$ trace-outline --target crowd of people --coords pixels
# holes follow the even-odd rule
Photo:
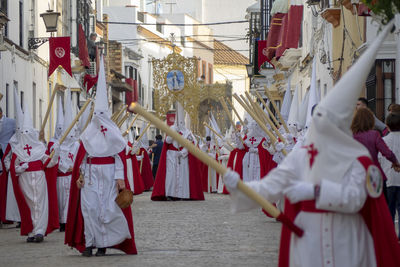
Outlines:
[[[148,142],[145,123],[137,138],[125,134],[111,117],[109,112],[103,61],[101,63],[92,118],[85,110],[77,124],[73,124],[70,90],[65,91],[65,103],[59,100],[54,136],[46,144],[34,127],[27,106],[22,110],[15,94],[16,120],[6,118],[0,110],[0,138],[2,161],[0,184],[0,220],[4,224],[17,222],[27,242],[42,243],[45,236],[56,229],[65,232],[65,244],[80,251],[83,256],[90,257],[96,247],[96,256],[105,256],[107,248],[116,248],[128,254],[137,254],[131,206],[133,196],[151,190],[151,201],[205,200],[204,193],[221,193],[230,195],[233,212],[243,211],[259,207],[238,189],[239,180],[277,206],[291,220],[305,232],[302,237],[292,235],[289,228],[283,224],[280,247],[279,266],[397,266],[400,261],[400,234],[396,236],[394,222],[400,211],[400,104],[390,104],[385,123],[380,122],[368,107],[368,100],[359,97],[377,50],[384,37],[387,28],[364,53],[356,63],[317,106],[312,108],[312,121],[309,127],[266,120],[266,124],[259,124],[261,118],[270,116],[249,114],[240,127],[232,127],[226,135],[221,132],[212,113],[204,137],[192,133],[190,118],[180,103],[176,103],[176,122],[171,128],[219,163],[228,167],[229,171],[222,176],[195,156],[170,136],[157,135],[154,141]]]

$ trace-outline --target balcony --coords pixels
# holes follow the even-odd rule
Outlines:
[[[341,10],[337,1],[335,0],[322,0],[320,4],[321,10],[322,8],[321,17],[323,18],[327,21],[333,25],[333,27],[338,27],[340,24],[340,20]]]

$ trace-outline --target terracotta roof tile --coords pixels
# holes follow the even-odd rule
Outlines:
[[[214,64],[236,65],[242,65],[249,64],[249,59],[238,52],[234,50],[228,46],[216,40],[214,40]]]

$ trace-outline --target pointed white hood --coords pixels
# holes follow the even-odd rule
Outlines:
[[[147,130],[143,135],[141,139],[140,139],[138,144],[140,148],[141,147],[142,147],[147,150],[149,147],[149,142],[147,132]],[[142,124],[141,130],[139,134],[139,136],[141,135],[146,128],[148,123],[145,121],[143,121]]]
[[[60,95],[58,98],[57,115],[55,128],[54,135],[52,139],[55,140],[59,140],[61,137],[65,128],[64,127],[64,116],[62,102]]]
[[[312,67],[312,75],[311,80],[309,97],[308,102],[307,110],[306,127],[310,127],[311,121],[312,121],[312,117],[311,112],[313,107],[319,102],[319,98],[317,90],[316,79],[316,56],[314,56]]]
[[[15,130],[22,130],[23,124],[23,114],[19,100],[18,95],[16,89],[14,89],[14,105],[15,111],[16,127],[17,129]]]
[[[20,141],[21,136],[22,132],[23,124],[23,120],[24,116],[22,111],[18,96],[16,89],[14,89],[14,106],[16,125],[16,129],[14,135],[10,138],[9,142],[11,146],[11,147],[15,147]]]
[[[288,121],[287,121],[289,125],[296,125],[298,124],[299,106],[299,101],[298,86],[296,86],[296,87],[291,104],[290,109],[289,115],[288,117]]]
[[[73,120],[73,115],[71,99],[71,91],[69,87],[65,92],[65,115],[63,127],[63,133],[68,129]],[[71,142],[77,141],[78,131],[76,123],[67,136],[62,145],[68,146],[68,144],[73,143]]]
[[[115,155],[125,149],[126,143],[117,125],[110,119],[110,115],[108,107],[108,103],[106,81],[103,58],[101,56],[97,88],[96,93],[96,98],[94,112],[92,119],[85,131],[82,134],[80,138],[89,156],[94,157],[106,157]]]
[[[25,162],[29,162],[38,160],[42,159],[45,153],[46,149],[45,145],[39,141],[39,134],[38,130],[34,129],[32,119],[30,115],[28,104],[25,101],[24,110],[24,120],[22,130],[17,142],[14,140],[10,140],[10,144],[13,152],[17,155],[20,161]]]
[[[301,128],[305,128],[306,124],[307,114],[309,99],[310,93],[311,92],[307,91],[303,99],[299,108],[298,121],[298,127]]]
[[[291,79],[288,79],[288,83],[287,86],[283,100],[281,109],[280,113],[281,112],[282,117],[286,123],[288,120],[288,119],[290,111],[292,99],[291,90]]]
[[[304,144],[310,149],[309,159],[306,177],[313,182],[318,182],[322,179],[326,179],[337,182],[341,180],[350,167],[357,158],[361,156],[368,156],[369,152],[362,144],[353,139],[350,130],[351,122],[357,99],[360,95],[365,83],[367,77],[374,62],[378,50],[394,22],[390,22],[382,31],[358,60],[344,75],[340,80],[315,109],[312,119],[311,125],[309,129]]]

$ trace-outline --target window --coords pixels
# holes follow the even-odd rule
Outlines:
[[[163,33],[163,26],[162,28],[163,25],[159,23],[156,23],[156,30],[161,33]]]
[[[213,77],[212,72],[213,74],[213,68],[212,64],[209,64],[208,68],[209,72],[207,73],[209,73],[208,78],[208,83],[211,84],[213,83]]]
[[[138,10],[137,14],[137,18],[139,20],[137,21],[144,22],[144,13],[143,12],[139,12]]]
[[[395,75],[394,71],[395,65],[395,59],[385,59],[383,60],[376,60],[374,65],[368,77],[366,82],[368,106],[376,115],[380,120],[384,121],[387,114],[387,108],[390,104],[395,102]]]
[[[206,78],[206,62],[204,61],[202,61],[202,74],[201,78],[202,78],[204,82]]]
[[[317,96],[320,100],[322,98],[321,91],[321,82],[319,79],[317,82]]]
[[[32,87],[32,103],[33,101],[32,106],[33,110],[32,114],[33,122],[34,127],[38,126],[36,125],[37,121],[36,110],[36,84],[37,83],[33,82]]]
[[[43,117],[42,113],[43,107],[43,100],[41,99],[39,99],[39,128],[43,127],[42,126]]]
[[[23,21],[24,23],[23,18],[24,11],[23,8],[23,4],[22,0],[20,0],[19,3],[19,44],[22,48],[23,46],[23,30],[24,28]]]
[[[20,93],[20,101],[22,110],[25,112],[24,107],[24,93],[22,90]]]
[[[128,78],[135,79],[134,75],[135,73],[135,69],[131,66],[125,66],[125,77]]]
[[[7,117],[9,117],[9,105],[10,101],[9,96],[9,85],[10,84],[6,83],[6,107],[5,112]]]
[[[181,39],[181,43],[182,47],[185,47],[185,38],[186,37],[182,36],[179,38]]]

